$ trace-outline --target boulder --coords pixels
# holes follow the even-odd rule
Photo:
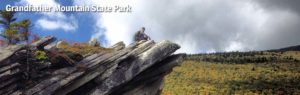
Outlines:
[[[99,47],[100,45],[100,44],[96,38],[92,38],[89,42],[89,46],[95,47]]]
[[[56,44],[56,48],[63,48],[61,47],[68,44],[64,41],[58,41]]]
[[[55,49],[56,48],[56,44],[50,44],[46,46],[45,45],[44,49],[47,50]]]

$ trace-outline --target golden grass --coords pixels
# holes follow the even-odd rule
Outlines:
[[[291,56],[296,59],[300,60],[300,51],[286,51],[288,52],[283,52],[283,54],[281,54],[285,57],[287,57]]]
[[[113,50],[109,48],[97,47],[89,46],[88,44],[82,43],[84,44],[79,44],[71,45],[65,44],[58,46],[61,48],[67,51],[78,53],[83,55],[91,53],[95,54],[93,53],[106,52],[110,52]]]
[[[162,94],[163,95],[222,95],[233,94],[240,95],[271,94],[277,94],[285,92],[288,94],[300,94],[300,64],[290,63],[264,64],[266,63],[256,64],[224,64],[204,62],[199,62],[187,60],[181,66],[174,68],[173,72],[165,78],[165,85]]]

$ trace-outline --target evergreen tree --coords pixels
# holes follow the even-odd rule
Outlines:
[[[29,32],[31,25],[31,21],[28,19],[26,19],[24,20],[20,22],[19,22],[18,26],[20,31],[20,35],[21,33],[20,37],[22,41],[27,41],[25,42],[29,43],[28,40],[29,42],[30,30]]]
[[[16,28],[16,24],[12,24],[16,21],[16,18],[13,16],[15,16],[15,12],[7,11],[5,11],[1,10],[0,13],[0,24],[4,27],[4,31],[1,34],[2,37],[7,39],[8,40],[8,44],[13,44],[14,39],[16,39],[16,36],[14,35],[16,35],[18,31],[14,28]]]
[[[4,26],[3,32],[2,30],[1,36],[7,40],[7,43],[8,45],[15,44],[21,41],[26,41],[28,44],[30,33],[31,21],[28,19],[23,20],[19,22],[16,22],[15,13],[16,12],[9,11],[5,11],[1,10],[0,13],[0,26],[1,24],[3,28]]]

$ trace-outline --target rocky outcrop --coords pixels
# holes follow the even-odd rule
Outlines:
[[[113,46],[114,51],[96,53],[86,57],[74,66],[57,69],[45,70],[39,72],[49,72],[49,74],[36,80],[28,79],[23,77],[25,72],[23,64],[19,64],[18,60],[12,61],[5,61],[14,59],[16,54],[21,51],[26,50],[24,45],[17,48],[13,48],[2,50],[1,51],[6,53],[1,53],[0,68],[0,95],[10,94],[17,95],[23,94],[28,95],[67,95],[65,94],[74,95],[85,95],[87,94],[96,95],[154,95],[159,94],[163,87],[163,79],[165,75],[171,72],[172,68],[180,64],[185,54],[173,54],[180,46],[169,41],[163,41],[156,43],[153,41],[141,41],[141,42],[132,44],[127,47],[121,42]],[[32,44],[31,47],[42,48],[53,41],[54,37],[43,38],[37,43]],[[1,65],[4,61],[7,65]]]
[[[38,41],[29,45],[30,46],[20,45],[10,46],[0,50],[0,94],[3,95],[9,94],[12,93],[17,90],[24,87],[25,85],[25,83],[28,78],[29,77],[24,77],[28,74],[25,73],[28,68],[27,66],[24,66],[24,64],[20,64],[20,61],[25,58],[26,60],[27,55],[25,50],[32,51],[30,50],[35,50],[39,48],[41,49],[46,45],[54,41],[55,39],[54,37],[48,36],[50,37],[45,37],[45,38]]]
[[[92,38],[89,42],[89,46],[96,47],[100,46],[100,44],[96,38]]]
[[[58,41],[56,44],[56,48],[63,48],[61,47],[68,44],[64,41]],[[46,49],[48,47],[47,45]],[[52,47],[50,46],[49,46],[50,48]]]
[[[119,42],[110,47],[115,50],[117,50],[115,51],[121,50],[125,48],[125,46],[124,42]]]

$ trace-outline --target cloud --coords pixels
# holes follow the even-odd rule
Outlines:
[[[76,19],[75,16],[72,15],[68,16],[61,12],[38,12],[44,16],[39,19],[38,19],[36,23],[38,28],[40,28],[48,30],[54,30],[61,29],[65,31],[66,32],[70,32],[74,31],[78,28],[78,24]],[[54,0],[21,0],[19,3],[19,4],[24,5],[32,5],[37,6],[41,5],[45,6],[54,7],[60,5],[59,3],[58,3]]]
[[[299,30],[300,20],[298,13],[298,8],[299,2],[297,1],[281,4],[282,2],[278,0],[276,2],[278,3],[272,3],[273,0],[242,0],[238,1],[234,0],[191,0],[187,2],[184,0],[163,0],[165,1],[157,0],[141,0],[133,2],[125,0],[125,2],[133,7],[133,12],[128,14],[112,13],[113,14],[105,13],[102,14],[98,13],[94,13],[95,19],[98,23],[95,27],[106,30],[103,33],[108,40],[109,44],[113,44],[119,41],[123,41],[127,44],[131,43],[133,34],[142,26],[146,26],[146,33],[150,35],[155,41],[170,40],[181,45],[179,52],[195,53],[204,52],[229,51],[236,51],[261,50],[285,47],[292,45],[300,44]],[[87,0],[83,1],[78,0],[76,4],[84,4],[89,5],[94,4],[105,5],[102,1],[110,2],[107,0],[89,1]],[[113,1],[109,4],[120,4],[117,2]]]
[[[127,13],[122,14],[114,13],[102,13],[104,14],[98,13],[91,13],[96,21],[96,24],[94,28],[94,34],[90,37],[93,38],[105,37],[107,43],[103,45],[105,46],[109,46],[120,41],[123,41],[128,44],[130,43],[132,39],[131,36],[133,33],[129,31],[136,31],[136,29],[132,29],[129,23],[133,20],[127,19],[129,15],[130,16],[132,15],[130,14],[125,14]],[[74,3],[74,5],[88,5],[93,6],[91,5],[108,6],[113,6],[115,5],[126,6],[129,4],[134,4],[134,1],[132,0],[75,0]],[[122,23],[124,22],[129,22],[127,23]]]
[[[300,1],[298,0],[291,0],[287,1],[283,0],[256,0],[256,2],[259,2],[257,3],[266,9],[274,10],[278,10],[291,11],[298,13],[299,15],[300,11],[300,5],[299,7]]]
[[[74,19],[68,19],[70,21],[65,21],[62,19],[50,20],[46,18],[44,18],[37,20],[36,25],[37,23],[37,27],[41,27],[43,29],[50,30],[63,29],[65,31],[72,31],[77,30],[75,29],[79,26],[77,26],[77,22],[73,22],[76,21],[74,18],[75,17],[70,17]]]

